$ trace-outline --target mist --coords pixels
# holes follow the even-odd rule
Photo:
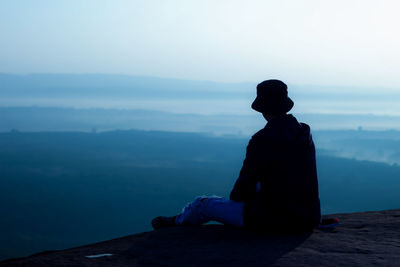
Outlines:
[[[239,116],[237,127],[241,127],[244,121],[250,122],[259,115],[250,109],[250,105],[255,96],[255,87],[257,83],[222,83],[207,81],[197,81],[121,75],[89,74],[84,75],[62,74],[19,75],[1,74],[0,79],[0,107],[60,107],[84,110],[91,109],[110,109],[119,110],[123,113],[129,110],[140,110],[166,112],[172,115],[182,114],[199,115],[215,117],[222,116]],[[295,106],[291,112],[311,121],[312,126],[316,129],[355,129],[361,126],[367,129],[378,130],[399,129],[400,106],[395,104],[400,100],[400,92],[382,88],[372,91],[367,89],[346,87],[331,87],[312,85],[307,86],[303,85],[289,84],[289,96],[295,100]],[[128,127],[142,129],[128,124],[117,127]],[[221,127],[225,126],[222,120]]]

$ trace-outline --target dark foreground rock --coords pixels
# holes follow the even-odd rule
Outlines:
[[[313,233],[296,235],[258,234],[231,227],[216,225],[210,225],[195,227],[183,227],[166,229],[138,234],[90,245],[59,251],[44,252],[24,258],[12,259],[0,262],[0,266],[161,266],[270,266],[382,266],[400,266],[400,210],[388,210],[388,211],[342,214],[332,215],[341,219],[341,225],[329,230],[322,230],[316,229]],[[86,255],[113,254],[112,256],[106,256],[95,258],[87,258]]]

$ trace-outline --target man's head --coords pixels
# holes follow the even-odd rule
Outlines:
[[[279,80],[272,79],[264,81],[257,85],[257,96],[252,104],[252,108],[257,111],[267,115],[277,116],[285,114],[292,109],[294,105],[293,101],[288,97],[287,86],[286,84]]]

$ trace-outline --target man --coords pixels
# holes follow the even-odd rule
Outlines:
[[[321,219],[314,143],[307,124],[299,123],[294,116],[287,114],[292,108],[294,103],[288,96],[286,84],[278,80],[267,80],[257,85],[257,96],[252,104],[252,108],[261,113],[268,122],[265,127],[256,133],[248,143],[246,156],[241,171],[228,200],[220,197],[199,197],[183,209],[182,213],[172,217],[164,217],[160,216],[153,219],[152,224],[155,229],[180,225],[196,225],[212,220],[232,225],[254,229],[267,230],[272,229],[308,231],[319,224]]]

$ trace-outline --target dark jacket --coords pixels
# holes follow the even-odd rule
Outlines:
[[[230,195],[231,200],[244,202],[244,223],[246,227],[266,229],[271,228],[311,229],[320,222],[320,206],[315,154],[315,148],[308,124],[300,123],[291,115],[285,115],[269,121],[265,127],[254,135],[249,142],[245,159],[239,176]],[[261,189],[257,192],[256,187],[258,181],[261,185]]]

